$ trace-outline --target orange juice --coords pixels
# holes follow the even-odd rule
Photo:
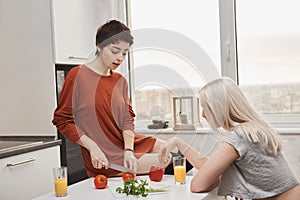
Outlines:
[[[184,166],[174,166],[174,171],[175,181],[181,183],[185,183],[186,175],[186,167]]]
[[[65,178],[61,178],[63,179],[55,179],[54,183],[55,187],[55,192],[57,196],[65,196],[67,193],[67,179]]]

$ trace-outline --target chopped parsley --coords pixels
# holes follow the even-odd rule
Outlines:
[[[158,192],[164,192],[168,190],[164,189],[158,189],[150,188],[148,185],[147,180],[137,180],[129,179],[123,182],[123,188],[120,187],[116,188],[116,192],[119,193],[124,193],[128,196],[129,195],[137,196],[142,195],[140,196],[145,197],[149,194],[147,193]]]

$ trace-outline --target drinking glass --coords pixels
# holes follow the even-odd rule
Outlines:
[[[67,167],[62,167],[64,166],[60,167],[53,168],[54,185],[55,191],[55,195],[58,197],[62,197],[67,195]]]
[[[175,183],[178,184],[185,184],[186,182],[186,158],[184,157],[174,157],[173,160],[174,173]]]

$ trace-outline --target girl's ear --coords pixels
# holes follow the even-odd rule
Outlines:
[[[96,49],[95,55],[97,56],[101,51],[101,48],[97,46]]]

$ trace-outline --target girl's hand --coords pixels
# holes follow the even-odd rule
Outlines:
[[[161,162],[162,162],[166,163],[168,159],[170,152],[176,148],[183,154],[184,154],[189,147],[189,145],[179,138],[175,137],[169,139],[162,144],[160,149],[158,153],[160,163]]]
[[[167,140],[162,144],[158,153],[159,161],[162,163],[167,163],[168,159],[170,159],[169,156],[171,151],[177,147],[177,142],[178,142],[176,137],[172,137],[174,138],[171,138]]]
[[[82,135],[78,141],[77,143],[82,146],[89,150],[91,158],[91,162],[94,168],[99,169],[100,169],[103,167],[108,168],[108,161],[105,155],[98,145],[90,138],[86,135]]]
[[[138,162],[132,151],[125,151],[124,154],[124,166],[131,169],[131,170],[136,171],[137,171],[137,167],[138,163],[136,162]]]
[[[100,169],[104,167],[107,169],[108,169],[108,164],[109,164],[107,159],[105,155],[101,149],[97,146],[92,147],[94,148],[90,148],[91,161],[94,168],[99,169]]]

